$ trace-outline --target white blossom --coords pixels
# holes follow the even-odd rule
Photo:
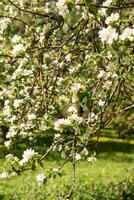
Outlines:
[[[55,130],[59,130],[63,127],[61,126],[70,126],[71,124],[71,120],[70,119],[66,119],[62,118],[63,119],[58,119],[54,124],[54,128]]]
[[[16,116],[14,115],[9,119],[10,123],[12,123],[16,120]]]
[[[12,79],[16,79],[17,76],[22,75],[23,71],[23,69],[19,66],[14,72],[12,76]]]
[[[72,103],[74,103],[74,104],[78,102],[78,98],[76,96],[72,96]]]
[[[7,140],[9,141],[5,141],[4,144],[7,148],[9,148],[11,144],[11,140]]]
[[[83,118],[78,116],[76,113],[74,113],[69,117],[70,119],[71,120],[72,120],[78,123],[79,124],[81,124],[83,122]]]
[[[61,136],[62,135],[58,133],[54,135],[54,139],[57,140],[59,140]]]
[[[99,103],[98,101],[99,106],[103,107],[105,103],[105,101],[102,101],[100,98]]]
[[[118,21],[120,16],[119,17],[119,13],[112,13],[111,15],[106,18],[105,23],[109,25],[110,24],[114,22],[117,22]]]
[[[66,0],[58,0],[58,3],[57,1],[56,5],[59,10],[59,14],[63,16],[64,18],[66,15],[67,13],[68,15],[69,11],[66,4]]]
[[[118,32],[117,34],[116,29],[110,26],[106,27],[108,28],[103,28],[103,29],[99,31],[99,37],[100,37],[102,42],[104,43],[105,42],[109,44],[112,44],[113,40],[117,40],[118,36]]]
[[[11,41],[14,43],[16,43],[20,42],[21,38],[22,37],[16,34],[12,37]]]
[[[111,4],[113,0],[108,0],[104,1],[102,5],[105,6],[110,6],[110,4]]]
[[[118,78],[118,75],[115,73],[113,73],[111,77],[111,78],[115,79],[113,78]]]
[[[95,119],[96,121],[98,117],[95,113],[91,112],[93,113],[89,113],[87,121],[88,123],[91,122],[91,123],[95,121]]]
[[[104,76],[105,72],[104,70],[100,70],[98,75],[97,78],[102,78]]]
[[[82,155],[83,153],[86,157],[87,156],[89,152],[88,151],[86,147],[84,147],[83,151],[82,149]]]
[[[77,91],[81,89],[82,87],[83,89],[83,85],[80,84],[80,83],[76,83],[72,85],[71,90],[73,91]]]
[[[66,61],[70,62],[71,60],[71,54],[70,53],[65,56]]]
[[[38,185],[44,184],[43,183],[46,178],[46,175],[45,177],[44,173],[39,173],[36,177],[36,178]]]
[[[32,75],[32,70],[28,70],[26,68],[23,72],[25,76],[28,76]]]
[[[104,8],[100,8],[102,9],[99,9],[98,13],[102,16],[105,16],[106,14],[106,10],[108,9]]]
[[[66,1],[67,0],[58,0],[58,2],[56,4],[57,7],[59,8],[65,5]]]
[[[2,34],[7,27],[10,22],[11,24],[11,19],[7,18],[2,18],[4,19],[0,20],[0,25],[1,23],[0,30],[0,34]]]
[[[5,158],[6,158],[7,161],[12,162],[14,159],[14,155],[12,154],[7,154]]]
[[[90,157],[89,156],[87,160],[90,162],[94,163],[95,161],[96,163],[96,159],[97,160],[95,156],[94,155]]]
[[[112,84],[112,82],[108,80],[104,83],[103,88],[108,89],[109,89]]]
[[[22,158],[23,159],[19,161],[21,162],[19,162],[21,166],[27,162],[35,156],[33,155],[37,155],[37,152],[36,152],[30,148],[31,149],[26,149],[23,153]]]
[[[32,120],[36,119],[36,115],[32,113],[27,115],[28,120]]]
[[[75,156],[75,160],[77,161],[81,159],[81,155],[78,153],[76,153]]]
[[[13,136],[17,135],[17,131],[15,126],[10,126],[9,131],[7,133],[6,138],[10,138],[8,139],[15,137]]]
[[[3,110],[3,115],[5,115],[7,117],[11,117],[11,111],[10,106],[5,106]]]
[[[119,37],[122,41],[123,40],[127,39],[131,41],[133,41],[134,39],[134,28],[130,28],[129,27],[125,28],[123,32]]]
[[[55,173],[58,173],[59,169],[58,171],[58,168],[53,168],[53,170],[51,170]]]
[[[76,107],[72,105],[72,107],[71,105],[68,109],[68,112],[73,113],[77,113],[77,108]]]
[[[18,44],[16,45],[15,45],[12,51],[12,54],[15,56],[22,51],[23,51],[24,47],[23,44]]]
[[[8,176],[8,172],[4,170],[0,175],[0,179],[6,179]]]
[[[18,108],[23,101],[22,99],[15,99],[13,105],[15,108]]]
[[[105,16],[106,14],[107,8],[100,8],[102,9],[98,9],[100,10],[98,11],[100,15]],[[103,2],[102,6],[106,6],[107,7],[111,5],[109,4],[111,4],[113,0],[107,0]]]

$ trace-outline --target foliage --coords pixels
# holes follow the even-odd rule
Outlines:
[[[124,137],[124,139],[127,138],[125,139],[129,139],[133,138],[134,130],[134,116],[133,109],[131,112],[131,110],[123,113],[121,113],[119,114],[114,116],[112,122],[111,121],[111,125],[116,131],[117,129],[117,131],[119,135],[119,137]]]
[[[101,129],[105,127],[111,120],[114,114],[126,110],[134,108],[132,94],[134,85],[133,80],[133,70],[134,52],[133,41],[134,37],[133,16],[133,10],[134,4],[126,1],[122,2],[118,0],[107,0],[103,2],[93,0],[89,1],[77,0],[76,1],[70,0],[47,1],[41,0],[16,0],[15,3],[11,0],[2,0],[0,3],[0,18],[1,22],[0,33],[0,51],[1,75],[0,73],[1,85],[0,92],[1,104],[0,125],[8,127],[5,144],[7,148],[16,148],[24,139],[29,140],[29,144],[40,135],[50,132],[53,137],[53,141],[47,151],[42,155],[32,149],[30,144],[24,151],[21,158],[11,154],[6,156],[6,162],[1,177],[3,179],[15,173],[19,175],[24,171],[36,169],[37,162],[43,167],[42,162],[50,151],[59,151],[64,162],[56,169],[52,169],[48,176],[40,174],[37,181],[39,185],[46,182],[62,169],[67,162],[71,161],[73,168],[73,183],[67,197],[71,196],[75,186],[75,167],[78,160],[86,158],[92,162],[96,161],[95,154],[87,149],[91,139],[95,135],[99,136]]]

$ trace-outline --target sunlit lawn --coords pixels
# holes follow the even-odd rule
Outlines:
[[[99,154],[97,154],[97,160],[94,164],[87,161],[82,161],[78,162],[76,168],[77,179],[76,184],[82,183],[83,184],[90,184],[94,182],[100,181],[106,184],[112,181],[117,182],[124,179],[128,179],[130,172],[134,166],[134,141],[127,141],[114,139],[104,138],[100,138],[100,141],[97,147]],[[8,180],[0,180],[0,194],[8,194],[13,199],[17,200],[22,199],[31,200],[37,199],[38,193],[42,193],[46,190],[49,195],[47,199],[55,199],[51,195],[54,191],[58,190],[62,190],[67,183],[71,185],[72,177],[72,167],[70,163],[67,164],[62,171],[64,176],[58,177],[54,180],[50,180],[50,182],[46,184],[44,188],[38,188],[36,181],[36,174],[41,171],[44,171],[45,175],[51,167],[55,167],[59,165],[56,160],[48,160],[44,162],[44,169],[38,167],[38,171],[26,172],[19,176],[12,177]],[[3,161],[1,159],[1,167]],[[57,161],[60,162],[62,161]]]

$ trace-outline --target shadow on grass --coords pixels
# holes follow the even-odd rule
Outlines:
[[[118,139],[114,141],[110,140],[104,141],[100,141],[96,143],[94,140],[90,145],[89,143],[89,151],[96,151],[100,158],[108,159],[117,161],[122,162],[134,162],[134,144],[127,142],[122,142]],[[47,137],[43,137],[37,138],[37,140],[32,142],[32,144],[31,144],[27,141],[23,141],[22,143],[17,146],[12,148],[10,151],[5,148],[6,147],[0,146],[0,158],[3,158],[5,154],[12,153],[15,155],[16,155],[21,158],[22,156],[23,151],[27,148],[31,148],[40,153],[40,154],[44,154],[46,151],[50,146],[52,144],[53,138],[49,136],[45,136]],[[59,153],[58,153],[51,151],[47,157],[48,160],[57,160],[57,162],[60,158]]]
[[[124,142],[119,142],[118,140],[116,141],[99,142],[98,141],[97,147],[97,151],[99,155],[100,158],[102,159],[109,160],[117,162],[121,162],[132,163],[134,162],[134,144],[131,144],[127,142],[126,143]]]
[[[97,145],[97,148],[100,153],[103,152],[109,152],[107,153],[113,152],[111,153],[115,152],[130,153],[134,153],[134,144],[133,144],[126,142],[127,143],[123,142],[119,142],[118,140],[114,141],[107,141],[105,142],[99,141]]]
[[[119,154],[115,153],[117,154],[113,153],[114,154],[110,153],[112,154],[106,153],[102,154],[100,154],[98,155],[98,159],[104,159],[106,161],[112,161],[118,163],[116,162],[123,163],[131,163],[129,164],[134,163],[134,155],[133,157],[129,154],[130,155]]]

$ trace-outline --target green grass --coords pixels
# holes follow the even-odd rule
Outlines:
[[[82,187],[88,186],[94,183],[102,183],[106,185],[110,184],[111,182],[118,183],[123,180],[127,180],[133,167],[134,161],[134,141],[126,141],[114,139],[104,138],[100,138],[100,141],[97,146],[97,151],[101,153],[97,153],[97,162],[95,164],[85,161],[81,161],[77,163],[76,170],[77,179],[76,180],[76,185],[83,191]],[[44,187],[39,188],[36,183],[36,175],[42,170],[39,166],[37,171],[27,172],[24,173],[20,176],[15,176],[7,180],[0,180],[0,192],[1,196],[0,200],[4,199],[7,200],[41,200],[46,199],[51,200],[55,200],[57,194],[67,192],[71,186],[72,178],[72,167],[69,162],[62,171],[64,175],[55,179],[51,179]],[[44,162],[45,170],[44,168],[44,173],[47,174],[47,172],[50,168],[58,166],[58,162],[62,162],[60,161],[52,160],[48,160]],[[79,197],[78,200],[85,200],[87,197]],[[2,165],[3,160],[1,160],[0,165]],[[72,199],[77,199],[76,197]]]

